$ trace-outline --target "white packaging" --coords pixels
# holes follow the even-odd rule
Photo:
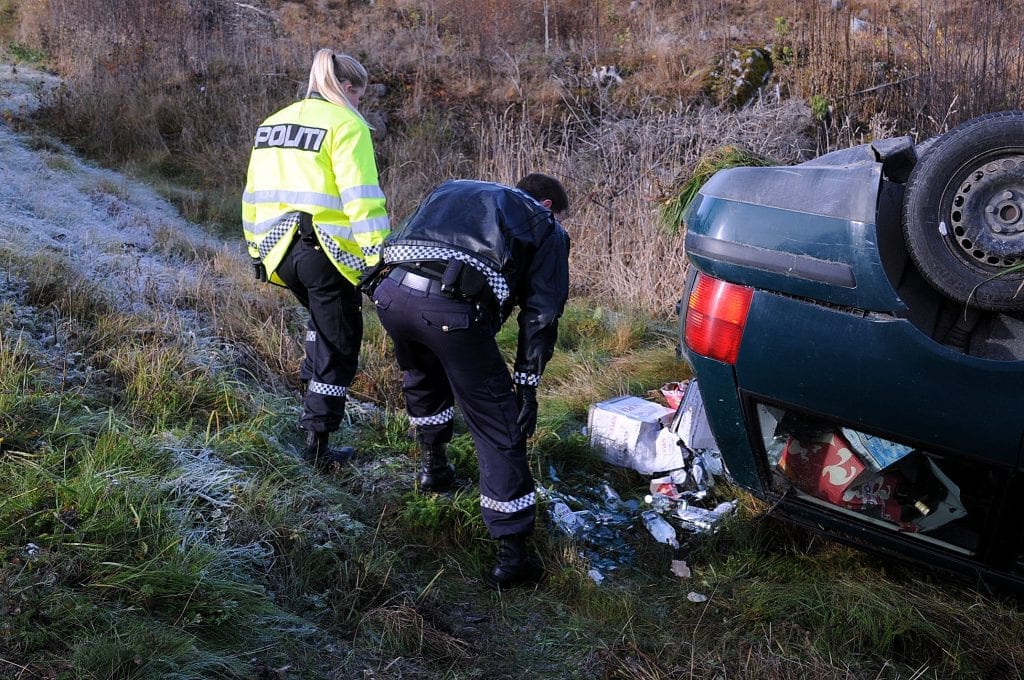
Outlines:
[[[588,430],[591,444],[603,460],[618,466],[630,468],[644,474],[673,470],[684,465],[683,451],[678,442],[678,437],[666,429],[674,414],[673,410],[654,402],[631,396],[621,396],[590,406],[588,418]]]
[[[678,436],[686,447],[692,450],[717,450],[717,446],[708,422],[701,393],[696,380],[692,380],[688,386],[682,401],[671,423],[671,428]]]

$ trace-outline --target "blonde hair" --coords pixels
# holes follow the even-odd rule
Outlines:
[[[311,66],[307,97],[314,92],[319,93],[324,99],[338,105],[347,107],[366,123],[365,119],[345,95],[342,89],[342,83],[348,81],[354,88],[365,88],[368,83],[368,75],[366,69],[355,59],[349,55],[337,53],[324,47],[316,52]]]

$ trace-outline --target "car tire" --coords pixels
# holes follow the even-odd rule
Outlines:
[[[911,258],[924,278],[938,291],[955,302],[987,311],[1010,312],[1024,311],[1024,111],[1004,111],[975,118],[942,135],[929,144],[911,173],[906,185],[903,210],[903,232]]]

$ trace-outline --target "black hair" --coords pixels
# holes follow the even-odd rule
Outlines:
[[[556,213],[561,213],[567,210],[569,204],[567,194],[562,184],[557,179],[541,173],[530,173],[524,177],[517,183],[516,187],[530,195],[538,201],[551,200],[551,212]]]

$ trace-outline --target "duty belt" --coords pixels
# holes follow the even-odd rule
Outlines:
[[[397,245],[392,244],[382,246],[381,260],[388,265],[406,265],[415,266],[415,263],[423,263],[431,261],[449,263],[453,260],[464,262],[479,272],[485,279],[498,305],[503,304],[510,296],[509,286],[503,275],[478,257],[450,247],[437,245]],[[480,297],[476,292],[472,297]]]
[[[440,280],[435,279],[412,272],[400,266],[394,266],[388,274],[388,277],[400,285],[416,290],[432,294],[441,295],[442,293]]]

